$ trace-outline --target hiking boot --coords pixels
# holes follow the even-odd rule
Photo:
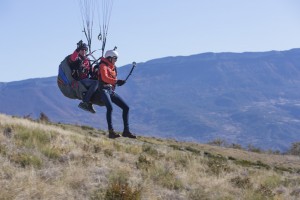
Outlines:
[[[138,137],[136,136],[129,131],[124,131],[122,135],[124,137],[133,138],[131,139],[135,139]]]
[[[79,102],[81,103],[77,106],[80,108],[84,110],[92,113],[96,113],[96,111],[94,109],[92,104],[87,102]]]
[[[90,111],[90,112],[95,113],[96,113],[96,110],[94,108],[92,103],[89,103]]]
[[[116,138],[121,137],[121,135],[116,133],[112,128],[110,131],[109,129],[109,133],[108,137],[112,139]]]

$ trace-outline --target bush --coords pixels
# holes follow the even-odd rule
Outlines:
[[[244,189],[248,189],[252,188],[252,183],[250,181],[249,177],[245,177],[243,178],[239,176],[232,178],[230,181],[231,184],[236,187]]]
[[[254,145],[249,144],[248,147],[248,149],[247,150],[251,152],[262,153],[262,150],[259,148],[252,146]]]
[[[137,200],[141,199],[141,189],[137,188],[131,188],[128,183],[123,184],[119,182],[114,182],[110,184],[106,191],[105,196],[105,200]]]
[[[145,155],[141,155],[138,157],[138,161],[136,163],[136,167],[139,169],[143,169],[147,171],[148,171],[148,170],[153,164]]]
[[[300,142],[295,142],[297,143],[292,143],[292,145],[290,149],[288,150],[288,154],[300,156]]]
[[[45,113],[41,112],[40,115],[39,120],[42,122],[50,122],[50,121],[48,117]]]
[[[105,200],[137,200],[141,199],[141,193],[142,189],[139,187],[135,188],[130,186],[128,183],[128,179],[129,175],[128,172],[120,170],[116,170],[118,171],[113,172],[110,177],[110,182],[105,192]]]
[[[225,140],[218,138],[216,139],[215,139],[212,141],[208,142],[208,144],[216,146],[226,146],[227,144]]]
[[[257,188],[256,192],[267,198],[271,198],[275,195],[274,194],[271,189],[267,186],[263,185],[260,185],[258,189]]]
[[[208,162],[207,163],[208,168],[207,171],[208,173],[214,175],[218,176],[222,173],[225,172],[229,172],[231,170],[228,164],[227,160],[226,160],[222,158],[209,158]]]
[[[145,145],[145,143],[142,147],[143,152],[148,153],[150,155],[154,156],[155,157],[159,155],[157,154],[159,154],[157,150],[152,148],[150,145]]]

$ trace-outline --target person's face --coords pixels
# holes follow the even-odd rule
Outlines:
[[[86,56],[86,54],[87,50],[85,49],[81,49],[79,52],[80,55],[82,56]]]
[[[117,60],[117,57],[112,57],[112,59],[111,59],[113,64],[115,64]]]

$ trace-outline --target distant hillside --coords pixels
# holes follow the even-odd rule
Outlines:
[[[300,48],[286,51],[254,52],[236,53],[206,53],[189,56],[168,57],[153,60],[143,63],[139,63],[133,74],[124,86],[117,88],[117,92],[124,98],[131,107],[130,114],[131,129],[137,134],[190,141],[206,142],[219,138],[223,139],[230,143],[238,143],[246,146],[250,144],[264,149],[285,150],[294,142],[300,141]],[[52,121],[68,123],[74,123],[92,126],[97,128],[106,129],[105,108],[96,107],[98,113],[94,115],[84,112],[77,108],[79,101],[67,99],[58,90],[55,77],[35,79],[0,84],[0,112],[18,116],[31,115],[34,119],[43,111]],[[113,119],[117,130],[122,130],[121,114],[116,106],[113,115]],[[119,68],[119,78],[125,78],[130,69],[129,65]]]
[[[300,162],[299,156],[262,154],[245,151],[238,149],[226,148],[201,144],[159,139],[152,137],[139,137],[135,140],[126,138],[109,139],[106,132],[86,126],[80,126],[52,123],[46,120],[34,121],[0,114],[0,189],[1,199],[80,199],[107,200],[128,199],[132,200],[147,199],[155,200],[164,199],[188,200],[212,199],[280,199],[291,200],[300,198],[299,186]]]

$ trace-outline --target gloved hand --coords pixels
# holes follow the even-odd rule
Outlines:
[[[127,82],[124,80],[117,80],[116,84],[119,86],[121,86],[125,84]]]
[[[81,39],[77,44],[77,46],[76,51],[79,52],[83,45],[83,41]]]

